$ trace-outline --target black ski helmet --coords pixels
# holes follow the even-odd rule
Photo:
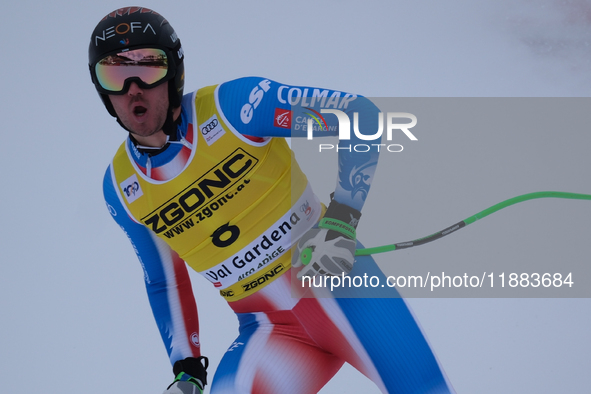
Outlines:
[[[169,59],[169,72],[164,80],[168,82],[169,101],[170,109],[180,106],[183,94],[184,82],[184,69],[183,60],[184,56],[180,40],[172,27],[164,17],[152,10],[144,7],[124,7],[107,14],[97,25],[92,34],[89,47],[89,67],[92,80],[106,108],[111,115],[118,118],[109,98],[106,94],[98,90],[98,82],[94,70],[95,64],[108,55],[120,52],[124,50],[149,47],[165,50]]]

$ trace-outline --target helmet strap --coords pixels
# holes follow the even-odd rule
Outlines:
[[[181,123],[182,118],[180,114],[176,119],[173,119],[173,115],[175,110],[172,106],[169,109],[168,114],[162,129],[165,134],[169,136],[173,139],[176,139],[178,127]]]

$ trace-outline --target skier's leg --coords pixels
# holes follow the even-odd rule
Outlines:
[[[245,394],[249,393],[264,394],[296,394],[317,393],[342,366],[343,361],[323,351],[312,343],[291,311],[278,311],[280,312],[239,314],[240,326],[240,334],[223,357],[213,379],[211,394]]]
[[[294,311],[313,339],[329,352],[348,362],[376,383],[383,392],[400,394],[421,393],[453,393],[453,389],[450,385],[419,326],[404,300],[398,297],[395,289],[386,286],[377,288],[351,286],[333,291],[333,298],[302,299]],[[370,256],[358,257],[351,275],[361,277],[365,274],[379,277],[382,284],[386,283],[386,278]],[[386,295],[390,298],[371,298]],[[335,298],[345,296],[361,298]]]

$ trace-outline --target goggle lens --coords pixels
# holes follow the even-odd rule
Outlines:
[[[151,48],[144,48],[129,51],[121,52],[114,55],[110,55],[100,60],[95,66],[95,73],[100,86],[104,89],[111,92],[121,92],[124,88],[125,82],[128,78],[137,77],[148,86],[154,84],[165,78],[168,72],[168,59],[166,54],[163,50]]]

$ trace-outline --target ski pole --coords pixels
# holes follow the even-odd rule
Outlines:
[[[520,202],[542,198],[557,198],[568,199],[591,200],[591,195],[566,192],[548,191],[536,192],[520,195],[506,200],[496,204],[469,217],[468,218],[431,235],[411,241],[403,242],[375,247],[357,249],[355,255],[360,256],[381,253],[418,246],[434,241],[452,233],[472,223],[502,209]]]

